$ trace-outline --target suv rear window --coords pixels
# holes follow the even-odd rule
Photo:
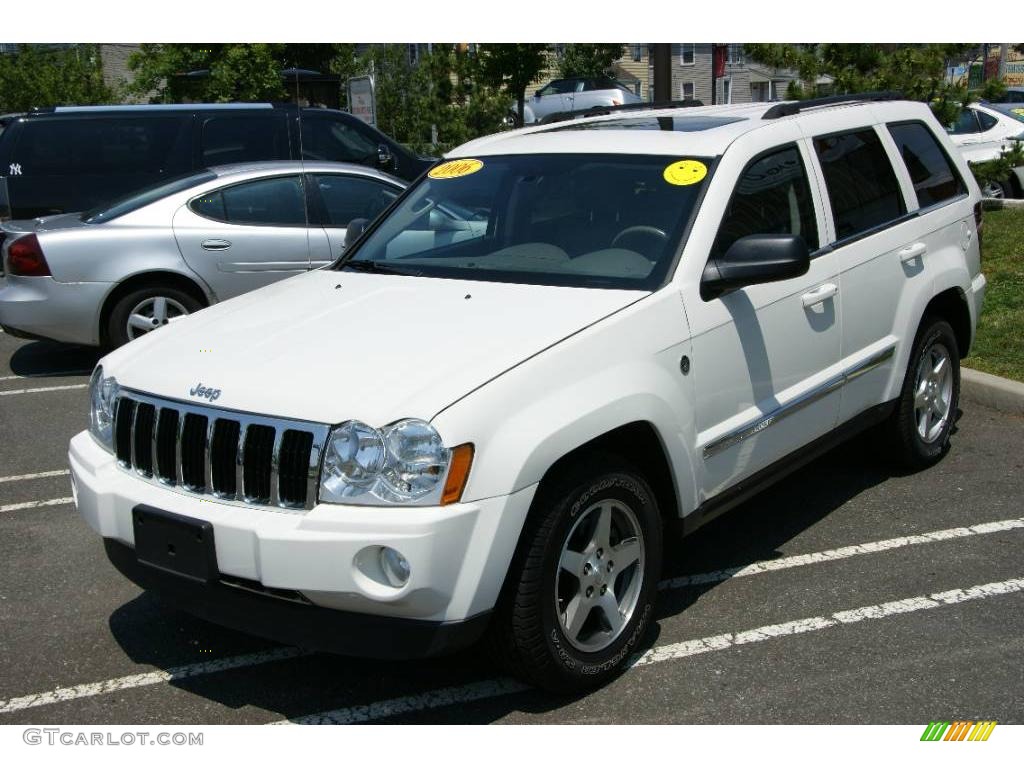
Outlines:
[[[861,234],[898,218],[906,212],[896,175],[878,135],[872,128],[814,138],[814,144],[823,172],[835,222],[837,241]]]
[[[926,126],[920,123],[903,123],[901,124],[889,124],[888,128],[898,148],[911,178],[921,208],[928,207],[963,194],[966,190],[963,181],[957,173],[948,157],[931,132]]]

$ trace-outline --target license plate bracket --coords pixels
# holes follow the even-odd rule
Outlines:
[[[137,505],[133,510],[133,524],[136,557],[140,563],[199,583],[213,583],[219,578],[216,556],[213,525],[207,521],[196,519],[144,505]]]

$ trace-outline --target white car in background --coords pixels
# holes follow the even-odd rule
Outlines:
[[[995,104],[977,101],[964,108],[956,122],[945,127],[952,140],[970,164],[996,159],[1006,150],[1010,148],[1012,141],[1024,141],[1024,103]],[[1017,167],[1009,179],[1003,182],[992,182],[982,189],[984,197],[1017,198],[1024,196],[1024,167]]]
[[[615,106],[640,103],[644,101],[632,91],[630,87],[610,77],[576,77],[556,79],[536,91],[533,97],[526,101],[524,108],[524,124],[528,125],[537,122],[552,114],[582,110],[594,107]]]

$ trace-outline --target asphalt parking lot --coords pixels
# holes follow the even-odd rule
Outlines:
[[[0,333],[0,700],[0,723],[205,723],[340,722],[491,723],[922,723],[941,718],[1024,723],[1024,421],[965,404],[951,452],[937,467],[913,476],[894,476],[877,460],[869,437],[842,447],[670,549],[657,624],[645,654],[614,684],[582,698],[555,698],[498,676],[481,651],[417,663],[386,663],[310,654],[240,635],[169,610],[122,578],[105,559],[101,542],[75,513],[66,468],[66,442],[86,425],[87,380],[96,352],[41,342],[24,342]]]

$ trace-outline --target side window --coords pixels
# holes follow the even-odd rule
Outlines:
[[[859,234],[902,216],[906,211],[894,170],[878,135],[872,127],[860,130],[816,138],[814,144],[822,168],[835,222],[837,241]]]
[[[208,118],[203,124],[202,137],[202,165],[206,167],[230,163],[263,160],[289,159],[286,118],[276,115],[245,115]]]
[[[346,162],[377,165],[378,144],[373,139],[356,128],[339,120],[319,119],[309,119],[302,122],[302,153],[304,159]]]
[[[970,109],[963,109],[957,121],[947,126],[947,131],[952,135],[958,135],[978,133],[980,129],[975,111]]]
[[[723,255],[735,241],[745,236],[757,234],[791,234],[801,236],[811,251],[819,246],[816,219],[807,174],[798,149],[794,145],[771,152],[754,160],[744,171],[737,184],[724,216],[711,252],[712,257]]]
[[[928,128],[922,123],[889,124],[889,130],[898,148],[911,178],[921,209],[963,194],[966,190],[963,182],[944,151]]]
[[[373,219],[387,207],[400,194],[396,188],[376,180],[362,177],[331,174],[314,174],[313,179],[322,201],[325,215],[324,226],[339,228],[345,228],[353,219],[360,218]]]
[[[998,122],[997,118],[989,114],[978,110],[976,114],[979,121],[982,132],[987,131],[996,126]]]
[[[302,183],[298,175],[255,180],[231,186],[215,192],[208,193],[190,202],[190,208],[201,216],[233,224],[292,226],[305,226],[307,221]]]

